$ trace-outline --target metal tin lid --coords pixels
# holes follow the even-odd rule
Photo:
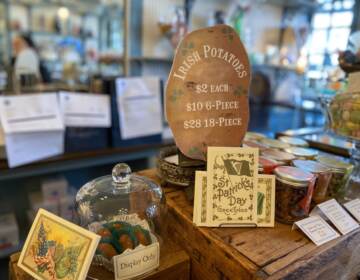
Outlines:
[[[326,166],[330,168],[331,168],[332,171],[337,172],[345,173],[349,172],[353,169],[353,165],[337,159],[329,157],[323,156],[318,156],[317,159],[317,161]]]
[[[247,140],[259,140],[267,137],[263,134],[254,132],[246,132],[245,137],[244,139]]]
[[[279,179],[287,183],[297,187],[304,187],[308,186],[309,182],[314,179],[314,175],[310,172],[304,171],[296,167],[284,166],[280,166],[276,168],[275,167],[274,173],[277,177]]]
[[[280,140],[280,141],[288,144],[292,146],[307,147],[309,146],[308,142],[300,138],[284,136],[280,137],[277,139]]]
[[[292,154],[297,157],[306,157],[304,158],[312,157],[316,157],[318,155],[318,151],[311,149],[296,147],[291,147],[286,149],[285,150],[285,151]]]
[[[271,148],[284,149],[289,148],[290,146],[289,144],[282,142],[278,140],[266,138],[264,138],[259,140],[260,142]]]
[[[249,147],[263,149],[269,148],[268,147],[261,143],[257,141],[253,140],[244,140],[243,142],[243,146],[245,147]]]
[[[318,162],[310,160],[294,160],[293,163],[294,166],[301,169],[312,173],[315,174],[325,173],[330,171],[330,168],[329,168],[322,164]]]
[[[295,159],[295,156],[286,152],[284,152],[272,149],[269,149],[262,152],[262,156],[275,160],[283,162],[287,162],[291,161]]]
[[[273,159],[262,156],[260,156],[259,159],[259,166],[262,167],[275,167],[279,165],[279,162]]]

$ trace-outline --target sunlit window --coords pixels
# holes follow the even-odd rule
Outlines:
[[[322,72],[328,68],[336,66],[339,62],[337,60],[338,56],[337,54],[339,50],[345,50],[347,46],[347,43],[350,32],[353,19],[353,7],[355,3],[355,0],[319,0],[320,6],[315,13],[312,20],[312,32],[307,44],[309,59],[309,73],[320,78]]]

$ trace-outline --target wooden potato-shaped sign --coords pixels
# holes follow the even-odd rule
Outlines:
[[[171,129],[174,135],[176,144],[183,154],[192,159],[206,160],[207,146],[239,147],[248,127],[249,115],[248,92],[250,80],[250,72],[247,54],[239,38],[234,29],[226,25],[218,25],[213,27],[197,30],[187,35],[178,46],[169,77],[166,92],[166,115]]]

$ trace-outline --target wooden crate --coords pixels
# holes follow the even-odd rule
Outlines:
[[[141,279],[152,280],[158,279],[161,280],[168,280],[170,275],[176,275],[176,279],[182,280],[186,280],[190,279],[190,262],[189,257],[184,250],[183,250],[176,244],[169,240],[169,241],[164,242],[165,245],[161,247],[160,260],[160,265],[158,269]],[[10,256],[9,269],[10,280],[32,280],[34,279],[17,266],[17,262],[21,253],[17,253]],[[91,266],[88,275],[88,279],[110,280],[114,280],[114,274],[103,268],[98,266]]]
[[[173,186],[164,186],[169,213],[169,230],[171,237],[187,251],[191,259],[191,279],[316,279],[355,279],[360,271],[360,229],[320,246],[317,247],[303,234],[297,230],[292,231],[291,226],[277,223],[275,228],[202,228],[195,226],[192,222],[193,208],[184,191]],[[155,170],[148,170],[139,173],[159,182]]]

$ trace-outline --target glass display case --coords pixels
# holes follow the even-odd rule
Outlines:
[[[121,257],[125,258],[130,252],[139,254],[151,250],[155,258],[159,258],[161,244],[163,235],[166,230],[166,213],[165,198],[159,185],[148,179],[131,173],[131,168],[126,164],[122,163],[116,165],[112,171],[112,175],[101,177],[87,183],[80,189],[76,196],[77,211],[81,226],[85,227],[101,236],[101,240],[98,246],[95,262],[103,265],[110,270],[116,269],[116,265]]]

